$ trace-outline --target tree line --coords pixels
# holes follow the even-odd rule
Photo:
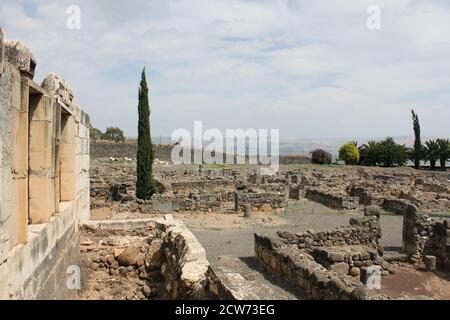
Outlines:
[[[108,127],[105,132],[102,132],[101,130],[91,126],[90,131],[90,140],[93,141],[104,140],[108,141],[121,142],[125,142],[126,140],[123,130],[117,127]]]
[[[421,130],[418,114],[411,110],[414,134],[415,137],[413,147],[408,147],[403,144],[397,144],[391,136],[379,141],[370,140],[367,144],[358,145],[357,141],[349,141],[340,147],[338,160],[343,161],[347,165],[383,166],[384,167],[403,166],[407,164],[408,160],[412,161],[416,169],[420,169],[422,160],[425,163],[429,163],[431,170],[436,170],[436,164],[439,160],[440,169],[445,170],[446,166],[446,162],[450,159],[450,140],[441,138],[429,140],[422,144],[421,139]],[[318,164],[331,164],[332,160],[332,156],[328,152],[321,149],[317,149],[311,152],[312,162]]]

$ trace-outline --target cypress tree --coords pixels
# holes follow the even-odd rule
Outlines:
[[[418,115],[413,111],[415,110],[411,110],[412,113],[413,125],[414,132],[415,138],[413,150],[414,165],[416,169],[420,169],[420,161],[422,158],[422,152],[421,133],[420,125]]]
[[[138,126],[138,139],[137,162],[137,171],[136,194],[137,198],[144,199],[149,199],[156,191],[152,175],[152,168],[154,157],[150,129],[150,112],[148,94],[148,89],[145,72],[145,67],[142,72],[139,93],[139,98],[138,111],[139,115]]]

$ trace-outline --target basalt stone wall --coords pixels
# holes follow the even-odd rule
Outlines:
[[[90,148],[90,154],[92,158],[107,158],[111,157],[116,158],[136,158],[137,150],[137,142],[128,142],[118,143],[106,141],[91,141]],[[171,162],[171,155],[172,145],[153,145],[154,157],[156,159]]]
[[[398,215],[403,215],[407,212],[408,208],[411,204],[408,200],[402,199],[390,198],[386,198],[388,199],[384,199],[382,206],[383,209],[387,211],[392,212]]]
[[[351,218],[349,226],[343,226],[329,231],[313,232],[309,231],[295,234],[291,232],[283,231],[278,232],[278,236],[291,244],[295,244],[300,248],[310,249],[314,247],[329,246],[362,245],[366,245],[382,252],[382,248],[379,244],[379,240],[381,237],[381,225],[380,227],[378,212],[370,207],[366,208],[365,216],[361,218],[357,217]]]
[[[273,209],[283,208],[286,200],[286,194],[268,193],[260,193],[240,192],[235,193],[235,198],[237,195],[237,207],[243,208],[243,205],[248,204],[255,208],[259,208],[265,204],[269,204]]]
[[[305,197],[310,200],[320,203],[328,207],[335,209],[353,209],[357,208],[358,204],[358,198],[354,197],[338,195],[330,193],[314,188],[306,188]]]
[[[403,250],[410,255],[409,257],[412,262],[421,262],[426,255],[431,255],[436,257],[439,265],[447,269],[450,269],[450,221],[447,219],[440,221],[436,221],[429,217],[428,215],[417,212],[417,208],[413,205],[409,205],[404,215],[403,238]]]
[[[360,186],[351,186],[348,191],[349,195],[354,197],[358,197],[359,199],[359,204],[368,206],[369,205],[379,205],[379,206],[383,205],[384,199],[384,198],[378,196],[370,192],[369,188],[365,188]]]
[[[150,202],[153,210],[158,211],[170,213],[172,211],[194,211],[198,210],[201,211],[216,210],[221,208],[221,203],[226,194],[216,193],[211,194],[194,194],[189,196],[181,195],[166,196],[164,195],[154,195]]]
[[[213,180],[209,181],[194,181],[176,182],[172,182],[171,185],[172,192],[175,194],[181,194],[188,195],[194,192],[204,193],[227,192],[232,192],[236,190],[234,182],[229,180]]]
[[[428,243],[425,249],[425,254],[432,255],[436,256],[439,260],[440,265],[449,270],[450,270],[450,220],[447,219],[441,222],[437,222],[433,223],[432,231],[430,235]]]
[[[332,270],[327,269],[316,261],[306,250],[299,249],[296,245],[289,244],[282,238],[270,236],[260,236],[255,233],[255,254],[261,265],[275,276],[280,278],[296,288],[305,299],[363,300],[381,298],[373,292],[367,289],[362,282],[348,275],[340,274]]]

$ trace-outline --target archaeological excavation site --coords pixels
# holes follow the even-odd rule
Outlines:
[[[92,120],[78,103],[77,94],[64,79],[64,74],[49,73],[39,84],[34,78],[39,62],[24,43],[7,39],[0,31],[0,300],[369,300],[450,300],[450,171],[444,166],[443,170],[415,169],[412,165],[390,166],[368,166],[337,163],[321,165],[312,163],[310,155],[280,154],[278,171],[269,173],[256,164],[177,164],[172,161],[174,144],[150,144],[151,156],[143,157],[139,150],[141,140],[113,141],[92,138]],[[151,168],[152,192],[148,197],[139,197],[143,163]],[[141,107],[147,84],[144,70],[139,93]]]

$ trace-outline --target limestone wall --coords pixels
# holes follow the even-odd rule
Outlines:
[[[78,221],[89,218],[89,118],[74,102],[72,92],[66,83],[54,74],[47,76],[41,87],[33,79],[36,62],[30,50],[20,42],[0,40],[0,67],[0,245],[0,298],[6,299],[39,298],[52,298],[65,296],[71,292],[64,293],[66,275],[65,266],[74,262],[76,258]]]
[[[75,146],[76,144],[75,155],[75,192],[77,201],[76,202],[78,206],[76,209],[78,213],[79,221],[90,220],[90,179],[89,175],[90,165],[90,160],[89,125],[89,116],[77,106],[75,107],[74,114],[76,127]]]
[[[162,273],[165,279],[165,284],[168,297],[175,299],[199,299],[205,297],[207,290],[207,274],[209,265],[204,248],[200,244],[192,233],[187,228],[184,224],[178,223],[175,225],[171,226],[166,229],[166,234],[163,241],[163,252],[165,260],[161,268]]]
[[[19,71],[12,67],[10,63],[3,62],[3,71],[0,75],[0,264],[4,262],[11,247],[19,242],[17,206],[14,199],[17,195],[13,194],[13,183],[15,184],[17,177],[14,173],[13,152],[15,140],[13,132],[16,126],[20,111],[20,96],[21,80]]]

